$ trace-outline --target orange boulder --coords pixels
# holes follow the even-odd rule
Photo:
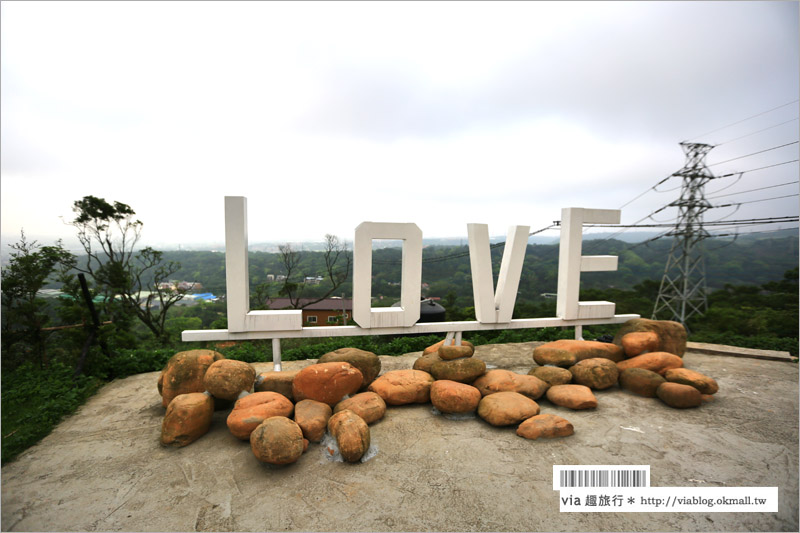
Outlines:
[[[614,344],[595,341],[563,339],[549,342],[534,348],[533,355],[534,361],[541,366],[550,365],[562,367],[569,367],[582,360],[592,358],[605,358],[616,362],[624,359],[624,353],[621,347]]]
[[[491,369],[474,381],[472,385],[480,391],[482,396],[505,391],[510,391],[517,392],[534,400],[539,398],[544,395],[549,386],[549,384],[535,376],[518,374],[504,369]]]
[[[297,403],[295,407],[295,421],[300,427],[305,438],[312,442],[318,442],[323,438],[327,425],[328,421],[332,415],[332,409],[328,404],[314,400],[308,399],[304,399]]]
[[[426,403],[430,401],[430,388],[435,379],[430,374],[417,370],[410,369],[406,370],[397,370],[389,371],[379,377],[368,387],[369,391],[377,393],[388,405],[401,405],[413,403]]]
[[[678,383],[669,382],[665,382],[658,387],[657,392],[657,396],[667,405],[674,408],[686,408],[699,406],[703,402],[701,393],[695,388],[691,386]]]
[[[164,445],[179,447],[187,446],[209,431],[214,410],[214,401],[210,395],[198,392],[177,395],[169,404],[163,421],[160,441]]]
[[[290,417],[294,409],[294,405],[284,396],[278,393],[270,391],[264,391],[247,395],[236,401],[227,419],[227,425],[232,434],[240,440],[248,440],[252,431],[266,419],[275,416]]]
[[[204,378],[206,371],[214,362],[224,359],[224,355],[212,350],[200,349],[180,352],[171,357],[165,366],[159,379],[159,391],[162,396],[162,406],[167,407],[173,398],[181,394],[205,391]]]
[[[589,387],[578,384],[565,384],[550,387],[546,394],[547,399],[554,404],[576,410],[588,409],[597,407],[598,403],[596,398]]]
[[[330,362],[314,364],[306,367],[299,371],[293,382],[293,395],[296,402],[305,399],[311,399],[325,403],[332,407],[341,400],[344,396],[353,394],[359,390],[363,381],[363,375],[358,369],[346,362]]]
[[[656,372],[642,368],[629,368],[620,372],[619,383],[622,388],[641,396],[655,398],[657,389],[660,385],[665,382],[665,378]]]
[[[569,421],[559,416],[552,414],[540,414],[527,419],[521,423],[516,432],[520,436],[525,438],[534,440],[540,438],[552,438],[568,436],[574,434],[574,427]]]
[[[439,348],[443,346],[445,342],[444,339],[430,346],[426,347],[423,351],[423,355],[425,355],[438,352]],[[461,344],[474,348],[474,345],[470,342],[462,339]],[[455,339],[451,339],[451,342],[447,345],[451,346],[455,346]]]
[[[343,400],[336,405],[334,409],[334,413],[344,410],[350,410],[362,418],[368,424],[378,421],[385,415],[386,409],[386,402],[376,393],[371,391],[367,391]]]
[[[699,390],[701,394],[712,395],[719,391],[719,387],[716,380],[699,372],[684,368],[671,369],[666,371],[665,375],[666,381],[689,385]]]
[[[264,392],[268,391],[280,393],[290,400],[293,400],[292,385],[294,379],[299,371],[266,371],[258,374],[255,379],[254,388],[254,392]]]
[[[248,392],[252,389],[255,378],[255,369],[249,364],[245,362],[231,359],[226,359],[214,362],[208,369],[204,377],[204,381],[205,389],[216,398],[232,401],[237,399],[242,392]]]
[[[485,396],[481,399],[478,408],[477,413],[482,419],[495,426],[505,426],[519,423],[526,419],[538,414],[540,409],[538,404],[533,400],[517,392],[505,391],[507,392],[499,392]]]
[[[370,431],[368,425],[360,416],[349,410],[342,410],[331,417],[328,423],[328,430],[336,440],[340,452],[345,461],[350,462],[358,462],[370,447]]]
[[[287,417],[277,416],[264,420],[250,435],[251,448],[256,458],[262,462],[279,465],[288,464],[297,461],[306,447],[301,429],[296,423]]]
[[[587,386],[592,389],[601,390],[609,388],[617,384],[619,374],[619,370],[614,362],[608,359],[602,358],[592,358],[580,361],[569,369],[573,376],[573,382],[579,384]]]
[[[470,385],[449,380],[437,380],[432,384],[430,394],[431,402],[441,413],[466,413],[474,411],[477,408],[482,396],[480,391],[475,387]]]
[[[665,352],[652,352],[637,356],[618,362],[617,366],[620,371],[630,368],[643,368],[657,373],[663,375],[670,369],[683,367],[683,360],[676,355]]]
[[[687,339],[687,333],[685,327],[678,322],[673,321],[653,320],[642,318],[630,320],[622,324],[615,337],[613,342],[622,347],[621,339],[627,334],[633,332],[648,331],[656,333],[660,343],[654,351],[659,351],[671,353],[681,357],[685,354]]]
[[[629,333],[621,337],[620,341],[626,357],[630,358],[648,352],[659,351],[660,341],[656,332],[650,331],[639,331]]]

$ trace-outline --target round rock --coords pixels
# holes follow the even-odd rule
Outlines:
[[[256,377],[254,387],[254,392],[268,392],[266,391],[276,392],[281,394],[290,400],[293,400],[292,385],[294,379],[299,371],[267,371],[259,373]]]
[[[293,463],[302,455],[305,447],[302,431],[298,424],[286,417],[276,416],[265,420],[251,433],[250,438],[251,448],[256,458],[262,462],[278,465]]]
[[[363,377],[362,384],[359,390],[365,390],[368,386],[380,374],[381,368],[381,362],[378,356],[372,352],[367,351],[355,348],[342,348],[325,354],[319,358],[318,363],[339,362],[346,362],[350,364],[361,372]]]
[[[621,347],[613,344],[596,341],[563,339],[553,341],[534,348],[533,355],[534,361],[541,366],[549,365],[563,367],[569,367],[582,360],[593,358],[605,358],[616,362],[624,359],[624,353]]]
[[[538,399],[543,395],[549,387],[548,383],[532,375],[523,375],[503,369],[493,369],[488,371],[473,382],[473,386],[477,388],[483,396],[499,392],[510,391],[517,392],[534,400]]]
[[[173,398],[179,395],[194,392],[203,393],[206,389],[204,383],[204,377],[207,370],[214,362],[224,359],[223,355],[213,350],[200,349],[180,352],[172,356],[166,364],[159,379],[159,391],[162,396],[162,406],[167,407]]]
[[[232,434],[240,440],[248,440],[252,431],[266,419],[275,416],[290,417],[295,408],[292,402],[282,395],[271,391],[265,391],[247,395],[237,400],[227,419],[227,425]]]
[[[295,407],[295,421],[301,429],[303,435],[308,441],[315,442],[319,442],[323,437],[329,420],[332,415],[332,409],[328,404],[314,400],[308,399],[304,399],[297,403]]]
[[[366,422],[359,416],[353,412],[348,410],[342,410],[331,417],[328,423],[328,431],[336,440],[340,452],[345,461],[353,463],[359,461],[369,448],[370,444],[370,431]]]
[[[431,402],[440,412],[453,414],[458,413],[468,413],[473,411],[477,408],[482,396],[480,391],[473,386],[455,381],[447,380],[436,380],[431,387]]]
[[[438,352],[439,348],[443,346],[445,342],[444,339],[430,346],[426,347],[423,351],[423,355],[425,355]],[[462,339],[461,344],[474,348],[474,345],[470,342]],[[450,346],[455,346],[455,339],[451,339]]]
[[[569,369],[573,376],[573,383],[584,385],[592,389],[601,390],[609,388],[617,384],[619,375],[619,370],[615,362],[604,358],[591,358],[580,361]]]
[[[701,394],[712,395],[719,391],[719,387],[716,380],[699,372],[684,368],[668,369],[664,375],[667,381],[689,385],[699,390]]]
[[[430,389],[434,379],[430,374],[417,370],[410,369],[406,370],[397,370],[389,371],[376,379],[369,387],[369,391],[377,393],[387,405],[401,405],[415,403],[426,403],[430,401]]]
[[[639,331],[626,334],[621,337],[620,341],[626,357],[630,358],[648,352],[659,351],[660,341],[657,334],[653,331]]]
[[[683,362],[682,358],[670,353],[664,352],[652,352],[630,358],[617,363],[618,370],[622,371],[628,368],[643,368],[657,373],[663,375],[670,369],[683,367]]]
[[[525,438],[534,440],[540,438],[554,438],[568,436],[574,434],[574,427],[569,421],[559,416],[552,414],[540,414],[527,419],[521,423],[516,432],[520,436]]]
[[[619,383],[622,388],[641,396],[648,397],[656,397],[656,392],[659,386],[665,382],[665,378],[658,373],[642,368],[629,368],[620,372]]]
[[[588,409],[597,407],[598,403],[596,398],[589,387],[578,384],[565,384],[550,387],[546,394],[547,399],[554,404],[576,410]]]
[[[519,393],[518,392],[500,392],[484,396],[480,401],[478,406],[477,413],[482,419],[494,426],[505,426],[519,423],[529,418],[538,414],[540,409],[538,404],[533,400]]]
[[[186,446],[208,432],[211,424],[214,410],[214,402],[209,394],[195,392],[176,396],[167,407],[167,411],[163,420],[160,440],[163,445],[178,447]]]
[[[431,369],[433,364],[443,360],[439,357],[438,352],[431,352],[420,357],[416,359],[412,367],[414,370],[418,370],[426,372],[431,374]]]
[[[677,322],[669,321],[652,320],[644,318],[630,320],[622,324],[615,337],[613,342],[618,345],[622,346],[621,340],[627,333],[642,331],[650,331],[656,333],[659,339],[659,345],[654,351],[659,351],[671,353],[681,357],[684,355],[686,349],[687,333],[683,325]]]
[[[362,418],[368,425],[381,419],[385,415],[386,409],[386,402],[375,392],[368,391],[357,394],[338,403],[334,409],[334,413],[346,410],[350,410]]]
[[[674,408],[687,408],[699,406],[702,402],[702,395],[697,389],[691,386],[678,383],[669,382],[665,382],[658,387],[657,392],[657,396],[667,405]]]
[[[359,370],[346,362],[330,362],[309,365],[298,372],[294,379],[292,391],[295,401],[300,401],[304,399],[311,399],[325,403],[332,407],[338,403],[344,396],[353,394],[359,390],[363,382],[363,376]]]
[[[205,375],[204,380],[205,389],[216,398],[231,401],[236,400],[242,392],[249,392],[253,387],[255,376],[255,369],[248,363],[236,360],[228,359],[225,359],[214,362],[208,369]]]
[[[431,367],[431,373],[435,379],[439,380],[441,379],[455,381],[463,383],[470,384],[486,372],[486,363],[480,359],[472,357],[456,359],[451,361],[441,361],[434,363]]]
[[[442,345],[437,352],[439,356],[442,360],[453,360],[465,357],[471,357],[474,353],[474,346],[463,344],[459,346],[452,345],[450,346]]]
[[[572,373],[567,369],[554,366],[537,366],[530,370],[528,374],[535,376],[544,381],[550,385],[557,385],[570,383],[572,380]]]

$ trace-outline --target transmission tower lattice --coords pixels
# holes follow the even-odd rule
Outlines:
[[[683,178],[680,197],[668,205],[679,209],[676,226],[665,235],[674,237],[668,257],[652,317],[676,321],[686,326],[686,321],[694,314],[704,314],[707,310],[707,292],[702,243],[709,235],[703,226],[703,213],[713,206],[706,200],[704,189],[706,183],[715,178],[705,165],[705,156],[714,146],[709,144],[681,142],[680,144],[686,155],[686,162],[683,168],[672,175]]]

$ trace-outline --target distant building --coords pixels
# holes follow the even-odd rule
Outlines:
[[[177,285],[177,289],[183,291],[192,291],[199,292],[203,290],[203,286],[201,282],[187,281],[180,281]]]
[[[351,322],[352,318],[352,299],[340,298],[326,298],[302,309],[302,320],[304,326],[332,325],[339,325]],[[289,298],[275,298],[268,305],[268,309],[273,310],[278,310],[293,309]],[[310,298],[305,298],[300,300],[300,305],[314,300]]]

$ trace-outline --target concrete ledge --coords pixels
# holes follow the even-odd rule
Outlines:
[[[792,362],[794,359],[789,352],[757,349],[746,348],[706,343],[692,342],[687,342],[687,350],[697,353],[738,357],[742,357],[767,360]]]
[[[684,366],[716,379],[720,388],[713,401],[693,409],[672,409],[655,398],[640,397],[616,386],[597,392],[598,408],[575,411],[540,398],[541,411],[567,418],[576,430],[571,437],[531,441],[517,436],[514,427],[493,427],[477,417],[455,420],[434,413],[431,404],[388,407],[385,417],[370,426],[371,440],[378,452],[371,460],[353,465],[330,461],[322,444],[312,444],[296,463],[277,468],[257,462],[249,443],[236,439],[226,426],[227,410],[216,411],[210,432],[185,448],[167,448],[158,443],[165,410],[157,390],[158,372],[135,375],[109,383],[39,443],[2,468],[1,531],[390,531],[560,531],[798,531],[798,367],[749,358],[686,352]],[[560,512],[559,491],[553,491],[553,465],[650,465],[653,487],[779,487],[779,512],[732,512],[642,513]],[[475,356],[491,367],[525,374],[533,367],[532,352],[536,342],[476,346]],[[380,356],[383,371],[411,368],[420,352],[398,356]],[[300,370],[316,360],[284,361],[285,370]],[[256,371],[271,370],[272,363],[255,363]]]

